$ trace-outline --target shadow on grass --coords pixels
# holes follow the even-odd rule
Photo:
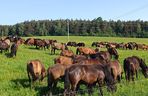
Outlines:
[[[49,87],[48,89],[47,85],[43,85],[38,83],[39,82],[35,82],[32,89],[36,91],[37,92],[37,96],[49,96]],[[29,81],[27,80],[29,79],[14,79],[16,80],[11,80],[11,81],[13,84],[14,88],[18,89],[23,87],[24,88],[31,88],[30,85]],[[57,87],[52,89],[52,93],[53,95],[57,95],[63,93],[64,91],[64,89],[60,87]]]
[[[11,83],[12,81],[15,85],[15,87],[20,87],[21,86],[25,88],[30,87],[30,85],[28,79],[14,79],[16,80],[11,80]]]
[[[5,53],[5,55],[7,58],[11,58],[12,57],[10,53]]]

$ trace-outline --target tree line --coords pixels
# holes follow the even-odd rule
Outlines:
[[[148,37],[148,21],[137,20],[135,21],[123,21],[119,20],[115,21],[111,20],[107,21],[108,20],[104,20],[100,17],[97,18],[92,20],[76,20],[70,19],[72,20],[65,19],[67,20],[62,19],[58,20],[42,20],[34,21],[36,20],[21,22],[23,23],[18,23],[14,25],[0,25],[0,36],[16,35],[21,36],[63,36],[67,35],[68,27],[69,25],[69,34],[75,36],[107,36],[130,37],[139,37],[144,38]]]

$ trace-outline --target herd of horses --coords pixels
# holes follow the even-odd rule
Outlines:
[[[148,78],[148,68],[143,59],[137,56],[133,56],[125,58],[124,60],[123,69],[122,71],[122,67],[118,59],[119,57],[118,50],[117,52],[116,47],[108,46],[107,44],[107,50],[105,51],[100,51],[98,48],[94,49],[83,46],[77,47],[76,52],[72,52],[74,51],[68,49],[68,46],[72,46],[69,44],[75,45],[74,48],[76,43],[72,44],[73,43],[66,44],[57,42],[53,42],[51,45],[51,54],[55,53],[55,49],[61,50],[60,56],[56,57],[54,60],[54,65],[49,67],[46,72],[44,67],[40,60],[32,60],[28,63],[27,64],[27,71],[30,82],[34,82],[38,79],[42,81],[44,77],[47,77],[47,86],[50,96],[55,89],[60,79],[64,82],[64,88],[63,86],[64,92],[62,93],[66,96],[75,96],[77,91],[80,89],[80,84],[85,84],[86,86],[89,90],[89,95],[93,94],[92,93],[92,89],[94,86],[98,86],[99,91],[99,95],[103,96],[102,86],[107,86],[107,90],[111,92],[115,92],[117,89],[116,83],[120,82],[122,78],[123,72],[125,75],[125,77],[127,81],[134,81],[135,76],[135,74],[137,79],[138,77],[138,71],[142,71],[143,74],[145,78]],[[32,79],[30,79],[31,75]]]
[[[79,43],[73,42],[69,42],[66,44],[57,42],[57,40],[39,39],[33,38],[29,38],[25,40],[19,37],[7,37],[5,38],[0,40],[0,47],[1,53],[4,49],[4,51],[8,51],[10,47],[11,53],[10,51],[11,57],[16,56],[17,50],[19,45],[23,44],[31,46],[35,46],[35,48],[40,49],[46,49],[51,48],[51,54],[55,54],[55,50],[61,50],[61,52],[59,56],[54,59],[54,65],[49,67],[46,71],[46,69],[43,63],[39,60],[38,59],[34,60],[30,60],[27,64],[27,72],[31,88],[33,83],[38,80],[42,81],[46,76],[47,78],[47,86],[49,93],[47,94],[52,94],[52,93],[55,89],[60,79],[64,82],[64,87],[63,85],[64,92],[63,92],[65,96],[75,96],[77,91],[80,89],[80,84],[85,84],[86,86],[89,90],[89,95],[93,94],[92,93],[92,89],[94,86],[98,86],[99,91],[99,95],[103,96],[102,86],[107,86],[107,90],[111,92],[115,92],[117,89],[116,83],[120,83],[123,73],[125,74],[125,79],[128,81],[134,81],[136,74],[136,78],[138,78],[138,71],[142,71],[143,74],[145,78],[148,78],[148,68],[143,59],[137,56],[134,56],[128,57],[124,59],[123,68],[122,67],[118,59],[119,59],[119,54],[117,50],[119,48],[124,48],[132,50],[134,48],[138,50],[139,49],[147,50],[147,45],[141,44],[141,45],[134,42],[129,42],[125,44],[124,43],[120,43],[98,42],[94,42],[93,41],[92,46],[96,46],[96,49],[88,48],[90,47],[85,47],[85,43],[81,42]],[[73,47],[71,46],[76,47],[76,52],[74,52],[67,47]],[[107,51],[100,51],[99,47],[105,47]]]

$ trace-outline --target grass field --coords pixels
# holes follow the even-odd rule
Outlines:
[[[7,57],[7,53],[0,54],[0,96],[41,96],[46,93],[46,88],[47,84],[46,77],[42,83],[40,84],[37,82],[34,89],[30,89],[27,75],[26,68],[26,64],[29,60],[34,59],[40,59],[44,64],[47,70],[48,67],[53,65],[53,59],[59,55],[50,55],[50,50],[38,50],[33,47],[22,45],[21,45],[18,50],[17,57],[13,58],[9,58]],[[117,92],[116,92],[113,94],[107,92],[105,87],[104,90],[103,88],[105,96],[148,96],[148,79],[145,79],[141,72],[139,72],[139,78],[134,82],[127,83],[124,77],[120,84],[117,85]],[[128,42],[135,41],[133,42],[148,44],[148,39],[136,38],[124,38],[98,37],[80,37],[72,36],[71,38],[70,36],[70,41],[83,42],[85,42],[87,47],[91,47],[91,43],[94,41],[100,41],[119,42]],[[144,59],[145,59],[146,64],[148,64],[148,51],[138,50],[118,50],[120,56],[119,59],[122,65],[123,63],[124,58],[125,58],[129,56],[136,55],[141,57]],[[35,38],[40,38],[55,39],[59,42],[67,42],[67,37],[63,36],[57,37],[59,36],[52,36],[50,37],[37,37]],[[63,84],[59,82],[58,87],[58,88],[54,90],[57,91],[63,89]],[[73,48],[68,47],[75,52],[76,49],[72,47]],[[56,51],[57,54],[61,53],[59,52],[61,51]],[[97,95],[96,91],[93,95]]]

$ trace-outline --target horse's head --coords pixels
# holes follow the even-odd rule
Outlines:
[[[116,87],[114,79],[111,71],[111,67],[107,65],[105,65],[103,69],[104,69],[105,79],[105,83],[106,81],[108,91],[115,92],[117,88]]]
[[[107,49],[110,54],[115,56],[115,59],[118,59],[119,57],[119,55],[116,49],[114,48],[109,48]]]
[[[68,48],[66,44],[64,44],[65,46],[65,50],[68,50]]]
[[[142,68],[142,72],[146,79],[147,77],[148,79],[148,68],[143,59],[140,59],[140,67]]]

